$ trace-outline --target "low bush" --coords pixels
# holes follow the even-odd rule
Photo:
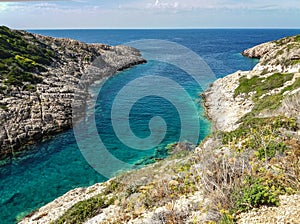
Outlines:
[[[51,64],[53,60],[56,56],[55,52],[49,47],[43,44],[36,39],[33,35],[29,34],[25,34],[19,31],[14,31],[4,26],[0,26],[0,80],[2,80],[2,83],[9,87],[12,86],[21,86],[25,85],[24,83],[28,82],[32,85],[42,82],[41,78],[34,74],[41,72],[46,71],[45,67]],[[35,88],[31,88],[32,91]]]
[[[215,139],[219,139],[221,142],[208,150],[204,150],[198,153],[195,162],[195,166],[199,167],[198,174],[201,185],[205,191],[205,195],[212,201],[211,209],[219,210],[222,217],[219,223],[234,223],[236,216],[240,213],[263,205],[272,206],[277,206],[279,203],[279,196],[285,194],[292,194],[296,192],[300,189],[300,169],[299,165],[300,161],[300,146],[299,142],[291,136],[286,134],[290,131],[298,131],[297,123],[295,118],[277,117],[270,117],[268,118],[252,118],[243,123],[237,130],[230,132],[220,132],[215,134]]]
[[[90,218],[91,218],[98,214],[101,210],[102,209],[107,207],[112,204],[113,204],[114,200],[114,198],[109,199],[105,196],[101,194],[99,195],[91,198],[87,200],[78,202],[69,209],[67,211],[64,215],[54,222],[53,224],[69,224],[82,223]]]
[[[255,76],[249,79],[246,77],[241,77],[239,81],[240,82],[239,86],[235,89],[235,97],[243,93],[248,94],[248,93],[256,91],[256,94],[254,95],[254,99],[257,99],[264,94],[270,91],[271,90],[281,87],[288,81],[292,80],[294,74],[275,73],[272,75],[267,77],[267,78]]]

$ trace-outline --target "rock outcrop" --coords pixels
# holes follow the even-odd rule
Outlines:
[[[261,44],[254,47],[246,50],[242,52],[243,55],[252,58],[259,58],[260,60],[259,64],[257,64],[253,70],[257,71],[272,72],[300,72],[300,35],[296,36],[288,37],[282,39]]]
[[[138,50],[125,46],[110,46],[102,44],[88,44],[74,40],[48,37],[15,30],[25,39],[33,40],[43,46],[48,46],[46,47],[56,54],[52,59],[52,64],[44,66],[45,71],[37,73],[39,77],[42,78],[42,82],[38,83],[31,89],[25,89],[18,86],[10,86],[8,90],[0,91],[0,159],[6,159],[15,155],[24,145],[36,142],[62,131],[72,127],[72,105],[80,108],[84,108],[89,96],[88,90],[88,86],[94,82],[109,77],[117,72],[137,64],[144,63],[145,61]],[[77,102],[73,102],[75,93],[80,97],[76,97]]]
[[[248,213],[242,213],[239,217],[238,224],[261,223],[267,224],[282,223],[299,223],[300,217],[300,195],[284,195],[280,196],[280,206],[278,207],[270,207],[264,206],[258,209],[252,211]]]
[[[214,130],[227,131],[231,131],[237,128],[239,119],[243,117],[247,113],[251,111],[253,107],[253,102],[249,99],[245,99],[245,97],[241,96],[234,97],[235,91],[239,84],[239,78],[246,75],[253,75],[252,72],[246,72],[238,71],[235,73],[227,76],[221,79],[216,80],[206,92],[202,95],[205,100],[204,105],[206,109],[207,115],[211,120],[213,124],[212,127]]]
[[[55,220],[59,218],[68,209],[78,202],[86,200],[103,192],[104,186],[100,183],[86,188],[77,188],[72,190],[68,192],[64,195],[56,199],[50,203],[43,207],[38,210],[40,211],[35,213],[29,214],[27,218],[26,216],[20,223],[34,223],[39,224],[50,223]],[[51,211],[51,213],[48,212]]]
[[[252,111],[255,103],[250,99],[255,93],[255,91],[250,92],[248,95],[242,94],[235,96],[235,90],[239,85],[239,80],[243,77],[247,77],[249,80],[254,77],[266,78],[275,73],[294,73],[295,75],[294,79],[269,94],[279,93],[283,88],[288,86],[295,82],[298,76],[300,68],[300,60],[297,59],[300,52],[300,35],[297,36],[284,38],[280,40],[264,43],[244,51],[241,53],[245,56],[253,58],[260,58],[259,63],[250,71],[238,71],[214,82],[208,90],[202,95],[205,99],[205,105],[208,115],[212,121],[214,129],[224,131],[231,131],[236,129],[239,125],[239,120],[246,114]],[[283,94],[289,94],[287,92]]]
[[[268,42],[266,43],[260,44],[254,47],[247,49],[242,52],[242,56],[243,55],[250,58],[256,58],[260,59],[264,56],[268,54],[269,52],[273,50],[277,47],[276,43],[272,42]]]

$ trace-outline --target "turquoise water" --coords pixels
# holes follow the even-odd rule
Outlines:
[[[14,160],[10,164],[0,169],[0,223],[14,223],[17,219],[63,194],[72,188],[91,185],[97,182],[104,182],[107,178],[98,173],[86,162],[78,148],[72,129],[30,148],[30,153]],[[112,101],[121,88],[134,79],[151,74],[156,74],[173,79],[182,85],[192,98],[200,117],[200,130],[199,140],[203,139],[209,132],[209,122],[203,117],[204,113],[199,103],[198,95],[202,90],[185,72],[173,66],[160,62],[150,61],[146,64],[140,65],[120,73],[108,80],[102,88],[97,100],[96,113],[96,123],[99,135],[107,148],[116,158],[134,166],[135,163],[142,161],[146,164],[153,156],[160,157],[165,157],[164,148],[167,144],[178,140],[181,123],[176,108],[168,101],[162,98],[153,96],[146,97],[136,102],[131,109],[129,120],[133,133],[142,138],[149,136],[150,132],[148,125],[150,119],[154,116],[162,116],[167,124],[167,133],[159,147],[146,150],[135,150],[122,143],[116,136],[112,127],[110,118]],[[60,30],[40,31],[34,32],[52,36],[75,38],[87,42],[98,42],[112,44],[118,44],[134,40],[149,38],[158,38],[177,42],[190,48],[203,58],[210,66],[218,78],[239,69],[250,70],[258,61],[243,57],[239,54],[242,50],[262,42],[298,33],[298,30]],[[94,92],[98,90],[96,85]],[[87,142],[89,137],[87,132]]]

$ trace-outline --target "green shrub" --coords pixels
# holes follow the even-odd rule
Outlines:
[[[252,208],[256,208],[263,205],[274,206],[278,206],[279,204],[279,196],[284,190],[280,187],[276,189],[276,188],[273,184],[271,187],[265,184],[262,179],[249,176],[249,177],[246,178],[245,182],[245,186],[241,189],[243,194],[242,198],[237,201],[237,209],[242,212],[250,210]]]
[[[46,71],[45,65],[51,65],[52,61],[56,56],[55,52],[50,48],[44,44],[38,41],[33,35],[29,34],[24,35],[22,32],[10,30],[9,28],[0,25],[0,70],[1,72],[0,77],[5,85],[9,86],[12,85],[19,86],[23,86],[24,82],[28,82],[32,85],[42,82],[41,78],[31,73],[35,73],[39,72]]]
[[[282,92],[283,93],[287,91],[291,91],[296,89],[299,88],[300,88],[300,78],[297,78],[293,84],[284,88]]]
[[[268,110],[271,111],[278,108],[281,104],[283,97],[283,95],[281,94],[273,94],[275,95],[270,95],[266,96],[263,98],[256,101],[252,111],[252,113],[256,113],[257,114],[262,111],[264,110]]]
[[[3,83],[6,85],[11,86],[9,85],[19,86],[23,86],[23,82],[28,82],[32,84],[34,84],[41,83],[43,79],[40,77],[28,72],[23,72],[19,70],[16,68],[14,68],[7,74],[3,76]]]
[[[222,216],[221,221],[220,219],[220,224],[234,224],[235,222],[234,217],[230,212],[230,211],[222,209],[220,212]]]
[[[28,84],[24,86],[24,89],[30,91],[34,90],[37,88],[35,86]]]
[[[110,199],[109,199],[101,194],[87,200],[78,202],[65,212],[64,215],[54,222],[56,224],[71,224],[82,223],[95,216],[101,211],[101,209],[105,208],[114,203],[114,198]]]
[[[259,97],[268,92],[271,90],[281,87],[288,81],[292,80],[294,75],[295,74],[293,74],[274,73],[274,74],[266,78],[255,76],[249,79],[246,78],[248,77],[241,77],[239,86],[236,88],[235,93],[235,97],[242,93],[244,93],[248,94],[248,93],[256,91],[256,93],[254,97],[254,99],[258,99]]]
[[[267,159],[273,158],[276,154],[277,153],[278,153],[282,154],[287,148],[286,144],[282,142],[272,141],[270,142],[269,142],[267,146],[265,146],[258,148],[257,153],[257,157],[261,160],[267,157]]]
[[[247,77],[241,77],[239,81],[240,82],[239,86],[235,89],[235,97],[242,93],[249,93],[255,90],[255,87],[261,83],[262,79],[257,76],[255,76],[250,79],[247,79]]]
[[[0,103],[0,109],[4,110],[5,111],[9,110],[7,109],[9,108],[5,105],[1,105]]]
[[[106,186],[104,194],[106,195],[114,192],[117,190],[118,190],[118,188],[122,187],[122,185],[119,181],[115,180],[111,180]]]

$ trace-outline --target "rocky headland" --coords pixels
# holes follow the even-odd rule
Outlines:
[[[298,83],[300,74],[300,35],[292,37],[288,37],[275,41],[264,43],[246,50],[242,52],[243,55],[252,58],[260,58],[259,63],[250,71],[238,71],[214,82],[212,85],[203,95],[205,99],[205,105],[208,115],[212,121],[215,129],[223,131],[231,131],[236,129],[241,122],[239,122],[243,116],[251,112],[256,104],[260,104],[264,101],[263,98],[269,98],[273,95],[275,97],[279,95],[293,95],[300,91]],[[261,116],[267,115],[270,111],[267,104],[265,108],[259,108],[258,115]],[[274,86],[269,87],[261,83],[268,80],[274,82]],[[249,89],[244,92],[239,91],[249,83]],[[282,79],[288,72],[291,76]],[[279,109],[271,113],[284,111]],[[278,97],[279,102],[283,100],[281,97]],[[293,110],[290,107],[286,112]],[[293,111],[293,114],[298,115],[296,111]],[[239,88],[241,81],[243,86]],[[289,88],[295,84],[292,90]],[[287,106],[283,102],[282,107]],[[282,76],[273,74],[282,74]],[[264,87],[265,91],[261,91]],[[254,89],[259,86],[259,89]],[[257,98],[261,100],[260,102]]]
[[[264,71],[264,73],[269,72],[281,72],[286,73],[290,72],[295,73],[299,72],[300,66],[299,61],[300,63],[300,50],[299,46],[300,40],[300,35],[296,36],[288,37],[275,41],[267,42],[246,50],[241,53],[245,56],[252,58],[259,58],[260,60],[259,64],[256,65],[253,70],[256,71]]]
[[[88,87],[95,82],[111,76],[117,72],[135,65],[140,64],[145,62],[138,50],[125,46],[110,46],[103,44],[88,44],[74,40],[63,38],[57,38],[47,37],[22,31],[11,30],[6,27],[0,27],[0,49],[1,47],[0,76],[0,159],[7,159],[11,158],[24,148],[25,145],[40,141],[54,134],[72,127],[72,106],[79,110],[80,108],[84,109],[89,98]],[[74,96],[76,93],[76,100],[74,103]]]
[[[300,48],[300,35],[266,43],[244,51],[243,54],[250,57],[260,58],[259,64],[251,71],[238,71],[214,82],[211,86],[203,95],[208,116],[212,121],[214,127],[212,133],[192,152],[184,150],[184,144],[180,143],[172,146],[173,150],[177,152],[166,159],[138,170],[129,171],[105,183],[95,185],[87,189],[75,189],[29,215],[23,219],[21,223],[145,223],[153,224],[157,223],[295,223],[299,222],[300,156],[300,78],[299,71],[300,61],[296,59]]]

